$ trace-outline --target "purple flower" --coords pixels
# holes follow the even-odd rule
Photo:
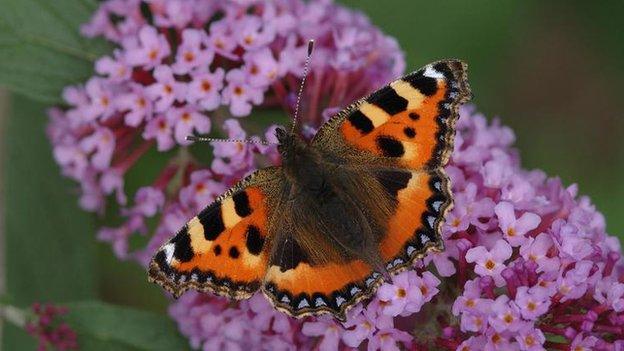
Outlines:
[[[508,242],[499,239],[494,245],[490,251],[483,246],[479,246],[471,249],[466,253],[466,261],[470,263],[476,263],[475,272],[481,276],[491,276],[495,281],[497,286],[503,286],[504,282],[501,273],[505,266],[504,262],[512,256],[512,250]]]
[[[146,139],[156,139],[157,145],[159,151],[163,151],[171,149],[175,145],[174,140],[172,137],[172,127],[170,123],[167,118],[163,115],[159,115],[147,123],[143,136]]]
[[[539,329],[528,326],[530,327],[523,328],[515,338],[518,343],[520,350],[527,351],[539,351],[544,350],[544,344],[546,339],[542,331]]]
[[[392,283],[383,283],[376,293],[379,300],[385,302],[385,304],[382,310],[385,315],[396,316],[406,313],[410,314],[419,311],[425,301],[420,287],[415,284],[418,278],[415,272],[411,271],[406,271],[393,277]]]
[[[224,73],[224,69],[218,68],[213,72],[197,70],[193,76],[193,80],[188,84],[187,101],[191,104],[197,104],[203,109],[211,111],[216,109],[221,103],[221,97],[220,92],[223,86]]]
[[[25,324],[24,328],[28,334],[37,339],[38,343],[37,350],[44,351],[48,349],[48,346],[57,350],[65,351],[66,350],[77,350],[79,347],[77,340],[77,334],[66,322],[62,321],[62,316],[68,314],[68,309],[64,307],[47,304],[43,305],[39,303],[34,303],[31,307],[33,315],[29,321]]]
[[[223,91],[223,103],[230,105],[230,111],[233,116],[238,117],[246,116],[250,114],[252,107],[252,103],[259,106],[263,101],[263,89],[252,86],[248,80],[248,76],[241,70],[230,70],[225,77],[227,84]]]
[[[142,122],[150,120],[153,116],[153,110],[152,101],[146,94],[144,89],[140,86],[135,84],[131,88],[131,92],[118,96],[116,100],[117,108],[121,111],[127,111],[124,117],[124,121],[127,126],[134,127],[138,127]]]
[[[535,320],[548,311],[550,304],[550,297],[547,293],[540,289],[530,290],[527,286],[523,286],[518,289],[515,299],[515,303],[520,309],[523,318],[527,320]]]
[[[533,213],[527,212],[518,218],[515,217],[514,206],[508,202],[501,202],[495,206],[495,212],[499,222],[499,226],[508,242],[513,246],[521,246],[527,239],[525,234],[538,226],[541,220],[539,216]]]
[[[125,54],[125,61],[132,66],[143,66],[146,68],[152,68],[159,65],[164,58],[170,55],[170,47],[164,35],[158,33],[154,27],[149,26],[145,26],[140,29],[137,37],[132,37],[124,42]]]
[[[155,83],[149,86],[146,90],[147,95],[155,102],[155,108],[156,112],[165,112],[176,100],[181,101],[183,100],[186,93],[186,84],[176,81],[173,75],[172,69],[168,66],[162,65],[155,68],[154,73]]]
[[[324,316],[317,319],[317,321],[304,322],[301,331],[303,335],[314,337],[320,337],[321,341],[318,347],[320,351],[326,351],[337,350],[343,330],[331,317]]]
[[[193,69],[200,66],[207,67],[211,64],[215,53],[213,51],[202,47],[205,41],[207,36],[205,32],[201,30],[191,29],[185,29],[182,33],[182,42],[177,51],[175,62],[172,67],[174,72],[177,74],[184,74],[189,72]]]
[[[191,143],[185,140],[187,136],[194,134],[194,131],[198,133],[205,134],[209,132],[211,128],[210,119],[205,115],[195,110],[192,107],[187,106],[180,108],[174,108],[169,110],[169,118],[174,125],[173,127],[174,131],[174,136],[177,143],[181,145],[186,145]]]

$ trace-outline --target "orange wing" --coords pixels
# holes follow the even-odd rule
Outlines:
[[[337,144],[344,143],[349,147],[364,152],[364,159],[369,163],[377,158],[379,164],[382,160],[393,167],[409,169],[436,168],[445,165],[452,149],[459,104],[469,99],[471,95],[466,76],[466,65],[460,61],[448,60],[430,64],[419,70],[393,82],[352,105],[334,117],[323,126],[313,140],[314,144],[330,153],[336,149]]]
[[[247,298],[260,288],[267,269],[269,255],[267,231],[267,216],[270,200],[274,196],[280,180],[275,168],[265,168],[252,174],[191,219],[175,236],[161,247],[152,260],[149,270],[149,280],[159,284],[177,297],[189,289],[215,293],[237,299]]]
[[[346,317],[346,311],[349,307],[372,294],[381,282],[379,273],[373,272],[371,268],[361,260],[355,260],[348,262],[342,262],[319,264],[313,264],[308,260],[304,251],[299,248],[296,242],[290,240],[281,243],[280,252],[282,252],[278,261],[272,263],[268,270],[263,288],[264,294],[277,309],[292,316],[299,317],[324,313],[331,313],[337,318],[344,321]]]

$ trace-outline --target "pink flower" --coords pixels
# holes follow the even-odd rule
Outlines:
[[[147,96],[143,87],[135,84],[131,87],[132,91],[126,94],[120,95],[116,100],[116,105],[120,111],[127,111],[124,117],[125,124],[131,127],[138,127],[142,122],[151,120],[153,113],[152,100]]]
[[[50,304],[43,305],[39,303],[34,303],[31,307],[33,315],[31,319],[25,324],[24,328],[28,334],[37,339],[38,343],[38,350],[47,350],[48,346],[58,350],[77,350],[79,347],[77,340],[77,334],[67,323],[62,320],[62,316],[68,313],[67,307],[61,307]]]
[[[115,147],[115,139],[112,131],[106,128],[100,128],[81,141],[80,146],[82,151],[82,155],[88,154],[91,155],[90,162],[93,167],[97,169],[103,170],[109,167],[111,163],[111,161]]]
[[[186,85],[175,80],[171,67],[162,65],[157,67],[154,71],[154,77],[157,82],[149,86],[146,90],[147,93],[150,98],[155,101],[155,108],[156,112],[165,112],[176,100],[183,101],[186,91]]]
[[[321,351],[328,351],[337,350],[343,330],[331,317],[321,317],[316,321],[304,322],[301,331],[303,335],[315,337],[320,337],[321,341],[317,348]]]
[[[424,302],[423,294],[420,288],[411,284],[417,279],[415,271],[408,271],[399,274],[393,277],[392,283],[383,283],[377,292],[377,297],[382,301],[386,303],[382,310],[385,315],[396,316],[405,313],[411,314],[420,310]]]
[[[206,39],[206,34],[203,30],[189,29],[185,29],[182,33],[182,42],[177,51],[175,62],[172,67],[176,74],[184,74],[189,72],[194,68],[202,66],[203,67],[208,67],[212,62],[214,55],[214,51],[201,47]]]
[[[265,48],[260,50],[246,53],[243,58],[245,62],[244,69],[248,76],[249,84],[255,87],[263,87],[268,86],[273,83],[276,79],[280,78],[279,73],[279,67],[278,63],[270,49]]]
[[[492,312],[488,321],[491,326],[498,332],[509,331],[514,332],[519,330],[523,325],[518,306],[505,295],[500,295],[493,303],[491,307]]]
[[[159,65],[164,58],[170,55],[170,47],[164,35],[158,33],[154,27],[149,26],[145,26],[140,29],[137,37],[126,43],[125,61],[132,66],[143,66],[146,68],[152,68]]]
[[[252,103],[256,105],[261,104],[263,100],[262,89],[254,87],[248,82],[247,77],[242,70],[230,70],[226,75],[226,80],[228,83],[223,92],[223,103],[230,105],[230,111],[233,116],[238,117],[249,115],[252,107]]]
[[[99,74],[108,76],[109,79],[113,82],[120,82],[130,78],[131,73],[131,69],[124,61],[122,57],[120,57],[120,51],[115,51],[115,59],[108,56],[105,56],[97,60],[95,64],[95,69]]]
[[[156,139],[158,148],[159,151],[163,151],[168,150],[174,146],[174,141],[172,137],[172,127],[169,121],[163,115],[159,115],[147,123],[143,136],[146,139]]]
[[[527,286],[523,286],[518,289],[515,299],[515,303],[520,309],[523,318],[527,320],[535,320],[548,311],[550,304],[550,296],[546,294],[543,290],[529,290]]]
[[[539,216],[533,213],[527,212],[520,217],[516,219],[514,211],[514,206],[508,202],[501,202],[495,206],[495,212],[499,222],[499,226],[508,242],[509,242],[511,246],[521,246],[527,239],[525,234],[538,226],[541,220]]]
[[[221,103],[221,97],[220,92],[223,86],[224,73],[224,69],[218,68],[213,72],[197,70],[193,76],[193,80],[188,84],[187,101],[192,104],[198,104],[203,109],[211,111],[216,109]]]
[[[169,118],[174,126],[174,136],[177,143],[181,145],[187,145],[191,143],[186,140],[187,136],[194,134],[194,131],[201,134],[205,134],[209,132],[211,128],[210,119],[205,115],[194,110],[193,108],[187,106],[180,108],[172,108],[169,112]]]
[[[368,348],[369,351],[376,350],[400,351],[399,343],[402,343],[406,345],[409,345],[413,337],[408,333],[404,331],[398,329],[392,328],[381,330],[374,335],[369,341]]]
[[[504,285],[504,281],[501,275],[502,270],[505,268],[504,262],[511,257],[512,251],[511,247],[505,240],[498,240],[496,242],[491,250],[487,250],[485,247],[481,246],[469,249],[466,255],[466,261],[470,263],[476,263],[475,272],[481,276],[491,276],[499,287]]]
[[[520,253],[525,260],[530,260],[537,263],[538,267],[538,271],[542,271],[547,272],[558,269],[559,265],[559,260],[555,257],[549,257],[548,252],[554,244],[550,235],[543,233],[534,238],[530,237],[520,248]]]
[[[515,338],[519,345],[520,350],[527,351],[540,351],[545,350],[544,345],[546,338],[541,330],[529,326],[522,329],[519,333]]]

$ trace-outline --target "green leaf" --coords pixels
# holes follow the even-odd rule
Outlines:
[[[6,155],[4,173],[6,206],[5,211],[6,253],[0,253],[6,263],[6,290],[11,302],[20,306],[26,306],[35,301],[51,301],[58,302],[91,299],[96,296],[96,276],[94,268],[95,252],[94,226],[92,216],[78,208],[76,198],[70,191],[75,185],[62,178],[58,167],[53,161],[49,142],[44,132],[46,120],[43,106],[21,97],[15,97],[12,102],[5,136],[0,138],[5,144]],[[6,350],[34,349],[26,346],[15,347],[17,342],[13,337],[26,340],[25,334],[16,329],[8,329],[3,341]]]
[[[34,99],[50,103],[59,103],[61,90],[64,86],[85,81],[92,73],[93,61],[109,50],[109,45],[102,40],[94,40],[82,37],[79,32],[80,25],[88,21],[97,6],[93,0],[62,0],[58,1],[36,0],[0,0],[0,74],[0,84]]]
[[[125,307],[117,306],[95,301],[70,303],[66,305],[70,311],[64,320],[77,331],[81,349],[88,350],[152,350],[156,351],[183,350],[190,349],[187,340],[179,333],[175,324],[171,319],[164,315],[147,312]]]

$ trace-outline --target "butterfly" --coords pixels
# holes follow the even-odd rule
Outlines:
[[[304,141],[295,130],[277,129],[278,149],[282,158],[281,165],[260,169],[243,179],[194,217],[157,251],[149,266],[149,278],[177,297],[189,289],[213,293],[238,300],[248,298],[260,289],[276,309],[295,317],[329,313],[343,322],[349,307],[372,295],[386,278],[406,269],[429,252],[444,250],[440,231],[444,216],[452,204],[449,180],[443,168],[452,151],[459,106],[470,99],[471,93],[467,80],[466,64],[456,59],[432,63],[397,80],[352,104],[326,122],[309,142]]]

